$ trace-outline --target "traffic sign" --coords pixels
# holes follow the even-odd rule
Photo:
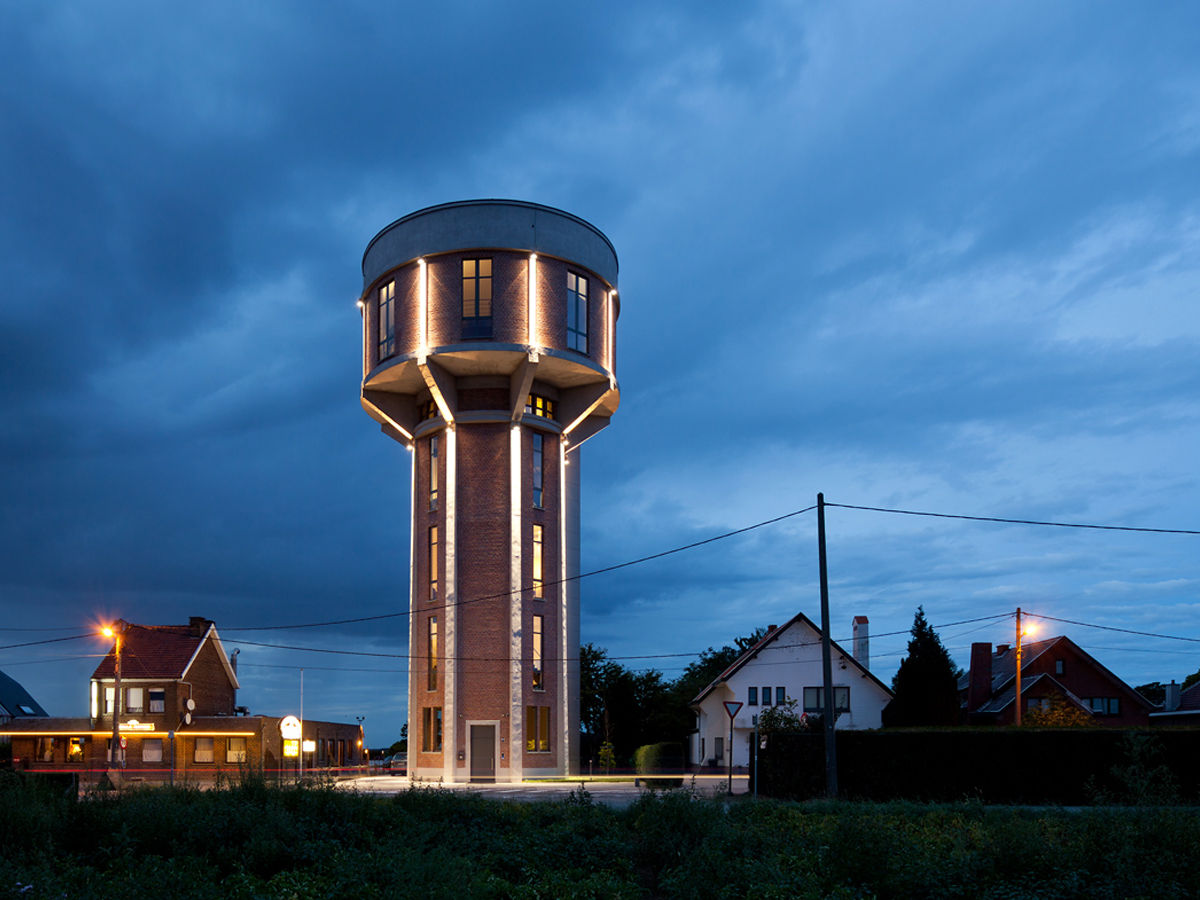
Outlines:
[[[743,705],[743,703],[736,701],[725,701],[723,704],[727,713],[731,720],[734,718]]]

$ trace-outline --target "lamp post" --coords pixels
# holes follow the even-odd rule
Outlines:
[[[1019,606],[1016,610],[1015,658],[1015,716],[1014,721],[1016,726],[1022,726],[1022,635],[1022,612]]]
[[[124,761],[123,756],[118,764],[119,736],[119,721],[121,701],[121,656],[122,638],[128,625],[122,619],[118,619],[112,626],[108,626],[103,629],[103,634],[114,638],[115,673],[114,678],[114,695],[112,711],[112,734],[110,746],[110,770],[124,767]]]

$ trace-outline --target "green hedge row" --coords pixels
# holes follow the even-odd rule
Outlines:
[[[949,802],[971,799],[991,803],[1084,805],[1098,803],[1196,803],[1200,798],[1200,730],[950,728],[917,730],[839,731],[836,737],[839,796],[850,799]],[[759,795],[790,799],[818,798],[825,795],[824,738],[822,734],[775,734],[767,736],[754,768]]]

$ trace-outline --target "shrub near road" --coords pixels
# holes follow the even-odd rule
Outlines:
[[[797,897],[802,898],[931,897],[1187,897],[1200,895],[1200,868],[1193,865],[1194,848],[1200,845],[1200,817],[1189,809],[1025,812],[979,806],[835,804],[702,800],[682,791],[646,796],[623,812],[593,804],[583,791],[567,802],[518,804],[423,789],[383,800],[324,787],[280,789],[252,783],[221,790],[151,790],[74,801],[60,790],[47,791],[13,774],[0,779],[0,897],[456,897]]]

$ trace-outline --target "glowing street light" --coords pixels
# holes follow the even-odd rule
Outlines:
[[[112,736],[110,746],[110,770],[124,767],[124,759],[122,755],[118,764],[119,738],[119,724],[121,693],[121,653],[122,639],[127,628],[127,623],[119,619],[111,625],[102,627],[102,634],[106,637],[111,637],[115,639],[114,650],[115,663],[114,694],[112,711]]]
[[[1019,727],[1022,723],[1022,639],[1024,634],[1032,634],[1035,629],[1029,625],[1022,627],[1022,612],[1019,606],[1016,610],[1015,661],[1016,672],[1015,677],[1015,701],[1016,705],[1014,723]]]

